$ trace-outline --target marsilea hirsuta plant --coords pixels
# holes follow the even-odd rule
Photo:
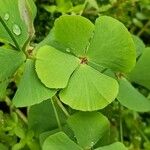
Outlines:
[[[41,107],[44,111],[48,107],[47,102],[52,102],[54,110],[60,131],[51,132],[45,136],[44,141],[42,138],[41,146],[43,150],[47,150],[51,149],[56,150],[60,150],[60,145],[62,150],[72,149],[75,150],[88,150],[92,149],[101,150],[126,150],[123,144],[117,142],[113,144],[105,146],[104,145],[95,145],[98,141],[102,139],[105,133],[110,127],[108,119],[98,111],[96,111],[104,108],[116,99],[123,105],[131,109],[138,111],[150,111],[150,103],[146,98],[134,89],[134,88],[125,77],[126,76],[129,78],[145,85],[145,82],[136,76],[139,71],[137,66],[133,70],[136,60],[136,52],[133,38],[124,25],[116,19],[106,16],[101,16],[97,18],[94,24],[86,18],[78,15],[62,15],[55,21],[54,26],[47,38],[35,47],[31,47],[34,34],[34,29],[33,22],[36,15],[36,8],[32,0],[0,0],[0,41],[6,44],[0,47],[0,98],[5,98],[6,94],[6,89],[12,78],[16,81],[16,75],[20,74],[20,69],[22,74],[16,83],[18,88],[12,100],[14,107],[24,107],[32,106],[29,110],[29,120],[35,120],[30,117],[34,109],[38,112],[42,114],[42,110],[37,110]],[[76,139],[74,140],[69,138],[68,136],[60,126],[58,114],[53,103],[57,99],[63,111],[66,112],[66,108],[77,110],[78,112],[74,111],[73,115],[67,115],[67,120],[65,123],[71,128]],[[135,106],[136,98],[140,102]],[[139,60],[142,61],[141,59],[146,56],[143,54]],[[40,120],[37,115],[32,115]],[[132,70],[131,74],[128,73]],[[51,107],[49,109],[51,112]]]
[[[42,83],[47,87],[51,89],[58,89],[58,95],[61,101],[69,106],[74,109],[85,111],[92,111],[104,108],[109,104],[117,97],[118,91],[118,84],[116,80],[108,76],[103,73],[105,69],[109,69],[116,73],[128,73],[132,69],[135,64],[135,47],[132,38],[130,34],[127,30],[122,23],[110,17],[106,16],[102,16],[96,19],[95,25],[85,18],[81,16],[73,16],[65,15],[58,18],[55,22],[54,27],[52,31],[54,43],[59,45],[61,48],[46,45],[39,48],[36,55],[35,66],[37,74]]]

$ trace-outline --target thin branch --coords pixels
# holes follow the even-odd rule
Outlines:
[[[119,104],[119,129],[120,133],[119,131],[120,135],[120,140],[123,144],[123,130],[122,117],[122,112],[123,106],[122,108],[121,104]]]
[[[137,125],[134,125],[136,129],[140,134],[146,142],[149,142],[149,139],[148,138],[140,128],[139,129]]]
[[[60,130],[61,132],[62,130],[62,128],[61,123],[59,118],[58,113],[56,109],[55,104],[54,105],[55,98],[53,97],[51,101],[52,103],[53,108],[57,122],[58,126]]]
[[[147,28],[150,24],[150,19],[144,26],[137,34],[137,36],[141,36],[141,35]]]
[[[67,117],[70,117],[70,115],[66,109],[61,102],[57,97],[58,96],[53,97],[56,99],[58,105],[62,110]]]
[[[28,124],[28,122],[27,118],[20,110],[13,106],[12,101],[8,98],[10,97],[6,97],[5,100],[6,104],[15,112],[16,112],[16,113],[20,118],[21,119],[22,119],[25,124]]]
[[[15,110],[15,111],[19,117],[23,120],[25,124],[29,124],[28,123],[27,117],[22,113],[23,112],[18,109]]]

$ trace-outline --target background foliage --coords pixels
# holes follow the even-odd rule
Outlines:
[[[56,19],[63,14],[67,13],[70,14],[81,14],[90,19],[93,23],[99,15],[106,15],[111,16],[121,21],[128,29],[132,34],[136,35],[135,40],[138,44],[139,53],[137,58],[142,54],[142,50],[146,45],[146,47],[150,46],[150,0],[81,0],[71,0],[73,1],[65,0],[37,0],[35,1],[37,8],[37,15],[34,22],[36,34],[32,42],[32,46],[36,45],[40,42],[46,37],[53,26]],[[25,66],[22,66],[12,79],[7,89],[7,95],[6,99],[1,99],[0,104],[0,149],[5,150],[11,147],[15,150],[20,149],[26,149],[36,150],[40,149],[40,143],[42,143],[47,136],[52,133],[44,132],[57,128],[57,121],[55,117],[55,111],[51,112],[52,105],[56,105],[57,110],[61,116],[61,123],[64,124],[65,122],[65,116],[62,111],[57,104],[50,104],[46,101],[42,102],[41,105],[35,105],[31,107],[33,109],[24,108],[18,109],[11,105],[11,101],[17,88],[18,82],[20,81],[20,77]],[[123,142],[129,147],[129,150],[150,150],[150,112],[141,113],[128,109],[120,105],[117,100],[113,102],[113,103],[101,111],[110,121],[111,130],[110,143],[114,142],[118,139]],[[150,98],[150,88],[144,84],[138,85],[139,80],[138,76],[135,82],[133,79],[134,73],[128,76],[131,81],[134,87],[135,88],[146,97]],[[68,126],[65,126],[64,132],[71,135],[69,136],[74,142],[75,140]],[[103,145],[106,141],[104,137],[104,142],[98,141],[97,145]],[[52,117],[55,121],[51,123],[51,120],[48,119]],[[69,120],[69,124],[74,121],[73,118]],[[123,84],[130,86],[123,81],[119,81]],[[28,120],[28,125],[26,117],[29,113]],[[80,141],[84,145],[85,141]],[[40,134],[40,140],[37,138]],[[118,101],[121,96],[119,94]],[[64,136],[60,132],[60,136]],[[36,118],[38,114],[39,119]],[[129,93],[135,92],[134,90]],[[43,110],[42,114],[39,113]],[[137,72],[140,74],[137,68]],[[143,74],[145,70],[142,70]],[[134,103],[130,105],[136,105]],[[144,102],[145,99],[142,97]],[[39,126],[41,124],[44,126]],[[9,45],[5,45],[6,47]],[[147,74],[144,76],[148,76]],[[53,131],[54,133],[57,131]],[[107,136],[107,130],[106,133]]]

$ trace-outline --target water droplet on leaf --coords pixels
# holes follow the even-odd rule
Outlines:
[[[14,24],[13,27],[13,33],[17,35],[17,36],[21,34],[21,30],[19,26],[16,24]]]
[[[91,146],[92,146],[96,143],[93,142],[91,142]]]
[[[9,15],[7,12],[4,16],[4,20],[7,21],[8,21],[10,16]]]
[[[67,47],[66,52],[70,53],[70,49],[68,48]]]

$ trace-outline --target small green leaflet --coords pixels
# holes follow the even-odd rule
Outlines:
[[[34,64],[34,60],[31,60],[27,59],[25,67],[24,73],[21,80],[19,84],[19,86],[15,95],[13,99],[13,104],[17,107],[23,107],[33,105],[41,102],[50,98],[55,95],[56,91],[54,90],[49,89],[43,84],[41,82],[38,78],[36,73],[35,71]]]
[[[66,134],[62,132],[57,132],[59,133],[56,133],[52,135],[51,135],[47,138],[46,139],[43,144],[42,149],[43,150],[70,150],[70,149],[73,150],[86,150],[82,148],[75,143],[71,140],[69,138]],[[114,143],[110,145],[105,146],[94,149],[96,150],[127,150],[127,149],[122,143],[118,142]]]
[[[100,139],[104,136],[106,130],[107,131],[109,128],[109,122],[107,118],[100,113],[98,112],[78,112],[80,113],[76,113],[69,118],[68,118],[67,122],[72,130],[73,130],[75,136],[77,140],[77,143],[84,149],[91,149],[97,142]]]
[[[140,58],[139,58],[135,67],[129,75],[129,79],[133,82],[134,82],[147,88],[150,90],[150,47],[148,47],[144,49],[143,53]]]
[[[47,87],[54,88],[62,88],[66,87],[71,74],[76,68],[79,64],[79,59],[72,56],[59,51],[56,49],[50,46],[44,46],[39,49],[38,48],[38,52],[36,56],[36,71],[38,72],[38,76],[43,83],[47,83],[45,84]]]
[[[51,131],[55,129],[58,129],[58,126],[56,118],[53,107],[52,106],[51,99],[44,101],[38,104],[34,105],[29,108],[28,119],[28,121],[29,129],[34,131],[36,134],[37,135],[41,134],[42,133],[47,131]],[[61,124],[64,124],[66,117],[65,119],[64,114],[60,108],[55,104],[57,111],[60,117]]]
[[[136,56],[134,43],[130,34],[122,23],[110,17],[106,16],[100,16],[96,21],[95,25],[95,29],[93,37],[91,40],[87,54],[89,58],[89,61],[94,62],[100,65],[113,70],[116,72],[118,71],[121,72],[130,72],[131,70],[134,66],[136,61],[135,56]]]
[[[145,97],[139,92],[124,78],[123,78],[119,80],[119,93],[117,97],[118,101],[124,106],[132,110],[142,112],[150,111],[150,100],[149,100]]]
[[[96,150],[128,150],[122,143],[118,142],[117,142],[115,143],[114,143],[110,145],[102,147],[95,149]]]
[[[70,52],[77,56],[84,56],[85,54],[86,49],[89,44],[89,41],[91,37],[93,34],[94,29],[94,25],[87,19],[81,16],[77,16],[75,15],[73,16],[66,15],[62,16],[55,21],[54,28],[54,32],[55,40],[59,43],[66,46],[66,48],[69,48]]]
[[[133,40],[135,44],[136,50],[136,54],[137,58],[142,54],[144,49],[145,49],[145,44],[144,43],[138,36],[132,35]]]
[[[42,150],[71,150],[69,149],[74,150],[84,150],[81,148],[75,143],[71,140],[69,138],[66,134],[62,132],[59,132],[55,134],[48,137],[44,142],[43,147],[42,145]]]
[[[116,80],[99,72],[91,67],[87,65],[80,65],[80,67],[74,71],[73,75],[71,77],[67,87],[60,92],[60,99],[61,99],[63,103],[67,104],[73,108],[76,109],[84,111],[89,111],[101,109],[105,107],[113,101],[116,97],[118,93],[118,84]],[[79,86],[76,85],[78,84]]]
[[[0,51],[0,82],[4,81],[8,79],[12,76],[25,60],[25,56],[22,52],[18,52],[10,49],[2,48],[1,46]]]
[[[9,82],[9,81],[14,74],[17,70],[23,63],[25,60],[25,56],[22,52],[18,52],[10,49],[2,48],[1,46],[0,51],[0,98],[4,98],[4,97],[6,93],[6,89]]]
[[[6,89],[9,83],[9,80],[4,81],[0,82],[0,99],[5,97],[6,93]]]

